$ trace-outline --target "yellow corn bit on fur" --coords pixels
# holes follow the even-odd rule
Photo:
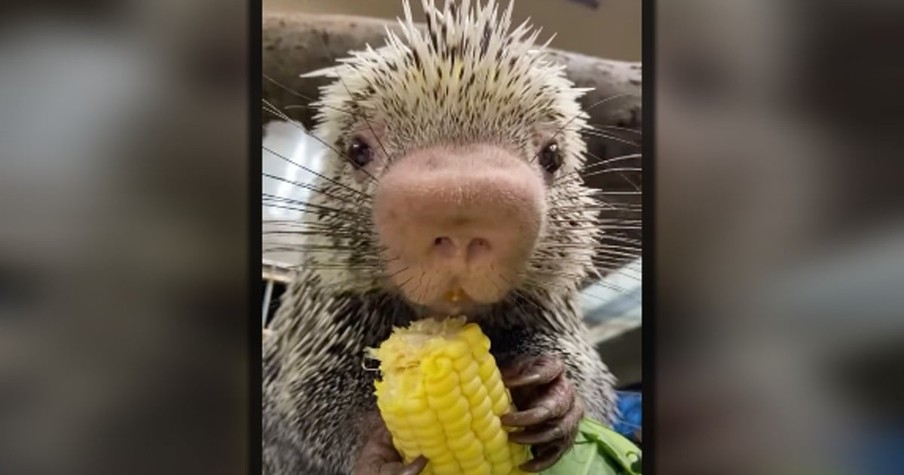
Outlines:
[[[508,429],[501,425],[500,416],[513,408],[511,396],[503,384],[499,370],[493,357],[489,352],[490,342],[475,323],[467,323],[463,317],[440,320],[430,319],[416,321],[406,329],[399,328],[377,349],[370,354],[380,361],[381,381],[376,382],[377,405],[397,448],[407,463],[423,454],[429,461],[423,475],[504,475],[523,474],[517,467],[530,458],[529,447],[508,441]]]

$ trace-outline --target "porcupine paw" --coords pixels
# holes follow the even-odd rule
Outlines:
[[[504,383],[511,392],[515,405],[520,411],[501,416],[501,421],[505,426],[524,428],[523,430],[511,433],[510,440],[517,443],[530,444],[533,458],[520,467],[525,471],[538,472],[550,467],[557,462],[572,445],[576,437],[580,421],[584,412],[583,405],[574,386],[565,374],[565,366],[560,358],[553,356],[545,355],[538,357],[524,357],[516,360],[501,371]]]
[[[360,452],[353,471],[353,475],[419,475],[428,462],[425,458],[420,457],[408,464],[404,463],[401,456],[394,447],[389,431],[381,420],[368,434],[366,441]]]

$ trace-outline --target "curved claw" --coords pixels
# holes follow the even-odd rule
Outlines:
[[[548,355],[537,358],[530,358],[520,361],[503,371],[503,378],[506,386],[513,390],[513,397],[522,396],[522,402],[515,403],[524,410],[503,415],[500,420],[505,426],[525,428],[510,434],[510,441],[531,446],[534,457],[522,465],[521,469],[528,472],[539,472],[552,466],[570,449],[576,436],[584,410],[575,388],[565,374],[565,364],[559,359]]]
[[[522,360],[502,370],[501,374],[505,386],[510,389],[520,387],[546,384],[551,382],[563,374],[565,370],[564,364],[560,359],[548,356],[541,356],[539,357]]]
[[[583,409],[580,403],[575,403],[564,416],[527,430],[511,433],[509,439],[517,443],[533,445],[536,448],[542,445],[562,440],[568,441],[569,445],[575,438],[583,413]]]
[[[422,456],[407,464],[404,464],[401,456],[393,446],[391,436],[381,419],[369,434],[368,440],[362,448],[353,473],[355,475],[419,475],[427,464],[428,460]]]
[[[576,398],[576,391],[564,376],[560,375],[549,386],[543,393],[530,404],[530,408],[522,411],[506,414],[501,417],[501,422],[507,426],[526,427],[538,425],[565,416],[574,405]]]
[[[421,456],[410,463],[406,465],[385,465],[378,475],[418,475],[427,466],[428,461],[425,457]]]
[[[520,466],[521,470],[534,473],[543,471],[553,466],[570,447],[570,442],[561,441],[557,441],[552,443],[539,446],[535,446],[532,450],[534,457]]]

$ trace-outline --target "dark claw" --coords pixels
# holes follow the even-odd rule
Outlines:
[[[565,429],[560,421],[555,421],[539,430],[524,431],[514,432],[509,435],[509,440],[520,444],[529,445],[533,445],[551,442],[555,440],[563,438],[567,435]]]
[[[382,421],[381,419],[369,433],[369,439],[362,448],[360,455],[353,472],[354,475],[419,475],[428,463],[427,458],[419,457],[408,464],[404,464],[401,456],[393,447],[391,436]]]
[[[505,414],[500,419],[503,424],[510,427],[526,427],[535,425],[543,422],[553,417],[548,407],[536,407],[523,411]]]
[[[576,396],[574,388],[564,377],[560,376],[547,388],[546,392],[533,402],[530,409],[518,412],[503,415],[500,422],[511,427],[527,427],[541,424],[550,420],[563,417],[573,407]]]
[[[560,359],[549,356],[534,358],[524,358],[502,371],[504,383],[511,390],[516,405],[521,411],[504,415],[500,419],[505,426],[525,428],[523,430],[510,433],[510,438],[513,442],[530,445],[533,458],[521,466],[522,470],[529,472],[539,472],[553,466],[572,446],[580,421],[583,416],[583,406],[577,395],[576,389],[566,377],[564,364]]]
[[[583,407],[578,399],[568,413],[555,423],[554,429],[545,431],[552,433],[544,435],[559,435],[561,436],[549,442],[532,443],[532,449],[535,458],[525,464],[524,471],[541,471],[555,464],[567,451],[573,444],[583,413]],[[542,437],[537,433],[537,438]]]
[[[387,472],[386,475],[418,475],[426,466],[428,462],[426,458],[422,456],[420,456],[409,464],[405,465],[400,468],[394,468]]]
[[[546,356],[543,356],[532,359],[527,359],[507,368],[501,372],[504,384],[510,389],[525,386],[541,385],[551,382],[564,373],[565,367],[561,360]]]
[[[560,418],[551,421],[537,428],[516,432],[510,433],[510,440],[517,443],[535,445],[551,442],[560,439],[571,439],[576,432],[584,413],[580,403],[576,403],[573,407],[569,409],[568,413]]]
[[[539,472],[553,466],[569,448],[571,444],[570,441],[561,440],[559,441],[534,447],[532,451],[534,457],[520,466],[523,471],[530,472]]]

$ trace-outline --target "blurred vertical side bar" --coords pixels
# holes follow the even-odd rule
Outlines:
[[[679,0],[657,3],[656,162],[657,397],[655,474],[676,475],[706,473],[846,473],[900,474],[904,412],[904,327],[902,294],[904,242],[902,139],[904,56],[894,49],[904,28],[904,5],[900,2],[857,2],[797,0]]]
[[[31,2],[5,11],[0,36],[0,252],[0,274],[4,279],[0,302],[0,473],[73,474],[247,474],[248,299],[248,68],[247,1],[128,1],[118,2]]]

